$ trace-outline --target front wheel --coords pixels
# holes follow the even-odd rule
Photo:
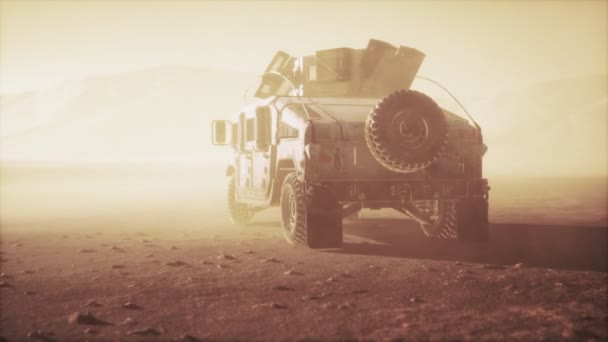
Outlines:
[[[236,194],[236,181],[234,176],[229,178],[227,190],[227,201],[229,213],[231,220],[234,224],[240,224],[242,225],[251,223],[254,215],[254,210],[247,205],[238,202]]]
[[[283,184],[280,199],[281,217],[282,229],[284,237],[289,244],[306,244],[307,239],[306,220],[306,200],[303,185],[293,173],[287,176]]]

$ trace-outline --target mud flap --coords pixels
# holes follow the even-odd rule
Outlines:
[[[482,198],[458,200],[457,203],[457,236],[459,241],[474,242],[481,242],[489,240],[488,203],[487,199]]]
[[[330,190],[325,188],[313,188],[308,193],[306,216],[307,244],[310,248],[338,248],[342,247],[343,240],[342,217],[342,207]]]

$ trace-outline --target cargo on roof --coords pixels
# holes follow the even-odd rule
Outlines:
[[[418,50],[403,46],[396,47],[388,43],[382,41],[371,39],[365,49],[339,48],[316,51],[315,55],[303,56],[298,58],[291,56],[282,50],[277,53],[265,71],[260,85],[255,94],[257,98],[265,98],[275,95],[296,95],[308,97],[356,97],[379,98],[388,93],[401,89],[409,89],[423,61],[425,55]]]

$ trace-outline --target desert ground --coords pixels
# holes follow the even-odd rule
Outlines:
[[[592,181],[556,188],[548,183],[496,181],[491,194],[490,241],[479,245],[425,238],[414,222],[390,211],[363,211],[359,220],[344,221],[345,243],[341,250],[313,250],[288,245],[282,239],[277,208],[261,212],[250,227],[230,225],[224,205],[224,179],[219,168],[204,165],[181,167],[86,168],[33,168],[26,166],[2,168],[0,198],[1,239],[0,340],[79,341],[318,340],[608,340],[608,265],[605,184]]]

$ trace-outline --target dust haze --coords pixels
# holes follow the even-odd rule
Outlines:
[[[251,2],[72,2],[0,1],[0,340],[182,340],[319,340],[576,339],[607,339],[608,203],[608,28],[606,3],[542,1],[526,3],[480,2],[383,3]],[[262,211],[250,226],[232,225],[226,205],[226,167],[232,148],[212,146],[210,121],[228,118],[250,102],[263,71],[277,49],[304,55],[323,48],[363,46],[371,37],[421,49],[427,56],[420,73],[439,81],[453,92],[480,124],[488,150],[484,158],[484,176],[490,183],[490,241],[481,245],[426,239],[414,222],[391,210],[364,210],[359,220],[345,221],[343,249],[315,251],[285,244],[277,207]],[[443,107],[464,114],[444,92],[419,78],[412,87],[430,95]]]

